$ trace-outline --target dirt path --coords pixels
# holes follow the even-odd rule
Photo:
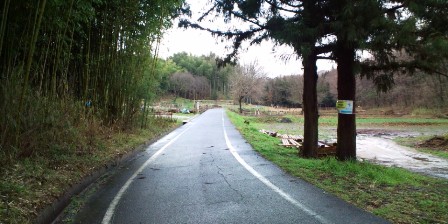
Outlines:
[[[378,137],[373,137],[370,135],[358,135],[357,140],[357,152],[358,158],[374,162],[375,163],[383,165],[401,167],[412,171],[448,179],[448,160],[427,154],[419,152],[412,148],[401,146],[389,139]]]

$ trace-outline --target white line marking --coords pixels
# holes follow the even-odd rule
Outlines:
[[[105,214],[102,221],[102,224],[108,224],[111,222],[112,218],[114,215],[116,207],[121,199],[123,195],[127,190],[132,182],[134,181],[138,174],[142,172],[146,167],[161,155],[164,150],[174,142],[182,135],[193,126],[189,126],[183,131],[170,141],[161,148],[148,159],[127,181],[116,195],[109,206],[108,209]]]
[[[223,127],[225,140],[229,150],[238,162],[247,170],[254,176],[271,189],[278,194],[283,198],[309,215],[314,217],[322,223],[326,224],[330,224],[331,222],[327,220],[313,211],[303,204],[299,202],[293,198],[291,196],[275,185],[266,178],[259,173],[252,167],[243,159],[242,159],[233,146],[230,141],[227,135],[227,133],[224,124],[224,111],[222,114],[222,125]]]

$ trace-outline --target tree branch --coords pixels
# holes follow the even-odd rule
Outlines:
[[[235,59],[238,54],[238,51],[241,46],[243,41],[251,39],[256,33],[264,30],[264,28],[260,28],[243,31],[225,31],[215,30],[208,28],[206,28],[200,25],[195,23],[191,23],[190,21],[186,20],[181,20],[179,23],[179,27],[199,29],[200,30],[206,31],[214,35],[227,38],[227,39],[232,40],[233,44],[233,48],[232,52],[227,55],[223,60],[218,60],[217,62],[219,66],[223,66],[229,63],[233,63],[231,59]],[[250,44],[260,43],[263,39],[267,38],[266,35],[261,35],[260,37],[256,38]]]
[[[441,72],[437,70],[432,70],[431,74],[432,73],[437,74],[441,76],[443,76],[447,78],[448,78],[448,74]]]
[[[389,13],[393,13],[399,9],[404,8],[405,6],[405,4],[403,4],[401,5],[395,6],[391,8],[388,8],[384,10],[384,13],[389,14]]]
[[[280,6],[269,0],[266,0],[266,4],[267,3],[276,9],[287,12],[296,13],[300,12],[299,11],[299,10],[286,9],[286,8]],[[284,4],[290,7],[295,8],[299,8],[303,6],[301,5],[293,5],[288,3],[284,1],[280,1]]]
[[[371,62],[373,61],[369,61],[367,62],[361,63],[361,72],[367,75],[382,71],[399,71],[400,69],[404,69],[408,72],[414,73],[416,69],[417,70],[418,70],[432,74],[437,74],[448,78],[448,74],[442,72],[427,66],[421,65],[416,61],[398,62],[392,62],[385,64],[376,64]]]
[[[229,12],[233,15],[238,18],[242,19],[242,20],[253,24],[259,27],[265,29],[263,28],[267,28],[265,26],[260,24],[259,21],[255,21],[251,20],[244,16],[238,13],[231,11],[233,12]]]
[[[317,55],[317,59],[328,60],[334,60],[336,59],[332,57],[318,56]]]
[[[190,21],[186,20],[182,20],[178,23],[179,27],[188,28],[192,28],[201,30],[206,31],[212,34],[212,35],[223,36],[229,39],[234,38],[237,36],[247,36],[252,35],[255,33],[263,30],[263,28],[259,28],[245,31],[235,31],[237,32],[227,31],[215,30],[208,28],[206,28],[196,23],[191,23]]]
[[[198,21],[201,22],[204,18],[210,14],[210,12],[211,12],[218,6],[215,4],[214,3],[213,7],[210,8],[207,12],[203,13],[201,17],[198,18]]]
[[[317,55],[328,53],[333,51],[335,47],[335,44],[326,44],[328,45],[317,46],[315,49],[316,56]]]
[[[291,7],[301,7],[302,5],[303,3],[303,1],[299,1],[301,4],[302,2],[302,4],[292,5],[294,4],[289,3],[289,1],[285,0],[280,0],[281,3],[287,5]]]

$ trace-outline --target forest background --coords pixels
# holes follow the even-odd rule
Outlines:
[[[359,93],[357,97],[357,105],[365,109],[378,108],[387,108],[410,112],[420,109],[442,111],[448,107],[448,77],[440,74],[429,75],[423,72],[417,72],[411,76],[396,74],[393,88],[387,92],[380,92],[371,80],[363,79],[358,75],[357,80],[357,88]],[[196,56],[183,52],[174,54],[165,61],[165,66],[170,67],[171,73],[162,81],[161,89],[163,93],[194,100],[209,99],[235,99],[232,89],[231,79],[235,79],[235,67],[230,66],[220,69],[215,62],[220,58],[213,54]],[[302,102],[303,80],[302,74],[271,77],[261,74],[259,78],[259,84],[244,97],[244,102],[257,105],[275,106],[289,108],[301,107]],[[317,93],[319,106],[323,108],[329,108],[334,107],[337,99],[337,69],[326,71],[318,71]],[[448,72],[446,67],[440,71]]]

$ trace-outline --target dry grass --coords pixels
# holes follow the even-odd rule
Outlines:
[[[147,129],[133,128],[122,129],[118,126],[108,127],[104,126],[97,120],[93,118],[86,122],[81,122],[74,126],[70,126],[70,131],[65,131],[56,125],[58,131],[54,129],[48,131],[57,135],[56,139],[45,138],[45,133],[39,138],[32,135],[31,139],[36,142],[33,147],[45,147],[40,151],[24,156],[19,156],[13,161],[9,162],[7,167],[2,167],[0,181],[0,223],[32,223],[42,209],[51,204],[75,184],[79,183],[83,178],[108,163],[134,150],[138,146],[168,130],[177,124],[165,119],[151,119]]]

